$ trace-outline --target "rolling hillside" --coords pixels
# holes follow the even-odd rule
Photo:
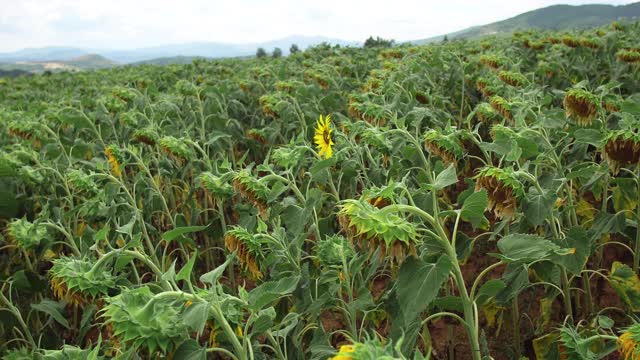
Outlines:
[[[452,33],[446,34],[449,39],[464,38],[475,38],[495,34],[508,34],[520,30],[533,28],[551,30],[558,30],[588,28],[600,26],[622,18],[631,19],[640,17],[640,2],[619,6],[607,5],[581,5],[577,6],[567,5],[556,5],[530,11],[505,20],[485,25],[473,27]],[[445,34],[434,37],[412,41],[415,44],[422,44],[442,40]]]

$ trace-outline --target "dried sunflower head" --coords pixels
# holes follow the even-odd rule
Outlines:
[[[587,38],[583,38],[579,39],[579,42],[581,46],[596,50],[601,46],[600,42],[596,39],[592,38],[585,37]]]
[[[267,203],[269,191],[268,187],[255,178],[246,170],[237,172],[233,180],[233,186],[235,191],[239,193],[259,210],[260,216],[265,220],[268,216],[268,207]]]
[[[392,263],[401,264],[408,255],[416,255],[417,230],[415,225],[404,218],[394,214],[383,214],[380,209],[365,201],[355,200],[344,201],[338,214],[338,219],[341,227],[352,241],[356,242],[361,250],[368,250],[370,257],[379,248],[381,257],[388,256]]]
[[[255,128],[247,130],[247,137],[256,141],[261,144],[267,144],[267,134],[265,129],[256,129]]]
[[[63,257],[53,260],[53,265],[49,272],[53,292],[56,297],[60,299],[64,299],[68,302],[77,305],[83,305],[93,300],[107,295],[109,290],[115,287],[115,277],[109,272],[98,268],[94,268],[93,263],[84,259],[77,259],[69,257]]]
[[[260,264],[263,258],[261,242],[252,234],[245,229],[239,226],[234,226],[226,232],[224,237],[225,243],[225,247],[231,252],[235,252],[239,263],[242,268],[250,273],[255,279],[262,279],[263,275]]]
[[[280,91],[278,91],[271,94],[262,95],[259,99],[259,103],[262,109],[263,113],[267,116],[274,118],[278,117],[280,113],[288,103],[287,94]]]
[[[592,124],[600,109],[599,102],[595,96],[586,90],[578,88],[573,88],[568,90],[563,101],[563,105],[566,111],[566,117],[574,119],[581,126],[587,126]]]
[[[25,219],[16,219],[7,224],[6,232],[8,239],[17,245],[22,249],[27,250],[35,248],[44,240],[48,237],[48,232],[46,226],[39,224],[35,224]]]
[[[424,136],[425,144],[425,148],[432,154],[439,157],[447,164],[452,164],[457,165],[458,160],[462,158],[464,154],[464,151],[459,138],[459,133],[454,128],[450,128],[445,131],[440,131],[433,129],[426,132]]]
[[[577,48],[579,45],[580,47],[580,41],[574,37],[570,35],[564,35],[561,40],[564,45],[571,48]]]
[[[493,211],[496,217],[501,218],[513,218],[518,205],[518,201],[524,196],[524,188],[511,169],[504,169],[488,166],[481,169],[476,178],[476,185],[475,190],[485,189],[488,194],[488,203],[487,210]]]
[[[612,172],[615,174],[619,173],[620,168],[631,165],[636,165],[640,163],[640,134],[637,133],[630,130],[616,130],[609,133],[605,139],[603,153],[604,157],[607,161]]]
[[[10,121],[7,125],[7,128],[10,135],[18,137],[27,140],[37,139],[41,139],[42,135],[37,122],[32,120],[22,118],[22,119]],[[16,114],[15,116],[20,116]]]

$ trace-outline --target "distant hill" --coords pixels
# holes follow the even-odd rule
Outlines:
[[[126,64],[151,62],[155,63],[188,62],[195,57],[212,58],[219,58],[249,56],[255,55],[257,49],[261,47],[270,52],[277,47],[281,49],[284,55],[288,55],[291,44],[296,44],[301,50],[325,42],[333,45],[350,46],[357,46],[361,44],[356,42],[318,36],[291,36],[285,38],[259,43],[237,44],[210,42],[199,42],[169,45],[127,50],[110,50],[82,49],[66,47],[49,47],[34,49],[26,49],[15,52],[0,54],[0,63],[11,63],[20,68],[30,68],[30,66],[17,66],[25,63],[52,62],[66,62],[69,66],[81,69],[98,68],[113,65],[106,62],[110,61]],[[86,56],[99,56],[89,54],[98,54],[103,58],[99,60],[81,60],[77,63],[72,63],[77,59],[81,59]],[[95,64],[97,67],[90,67],[85,64]],[[3,69],[6,65],[0,65]]]
[[[0,63],[0,71],[9,72],[16,72],[41,73],[45,71],[57,72],[62,71],[75,71],[93,69],[110,68],[119,64],[102,56],[94,54],[90,54],[88,55],[84,55],[67,60],[28,61],[18,61],[11,63]]]
[[[459,38],[474,38],[494,34],[507,34],[526,29],[537,29],[558,30],[587,28],[601,26],[622,18],[632,19],[640,16],[640,2],[618,6],[610,5],[555,5],[527,12],[505,20],[485,25],[468,28],[457,32],[446,34],[449,40]],[[445,34],[433,37],[409,42],[416,44],[422,44],[442,40]]]

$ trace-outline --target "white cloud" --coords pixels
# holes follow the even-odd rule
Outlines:
[[[593,3],[625,4],[631,1],[570,1],[537,0],[519,1],[489,0],[451,0],[441,1],[419,0],[314,0],[240,0],[232,1],[210,0],[23,0],[0,0],[0,51],[11,51],[23,48],[58,45],[88,48],[133,48],[194,41],[213,41],[239,43],[266,41],[290,35],[320,35],[351,40],[362,40],[370,35],[403,40],[423,38],[508,18],[523,12],[558,3],[580,4]]]

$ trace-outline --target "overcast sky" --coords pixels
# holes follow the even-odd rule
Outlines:
[[[510,0],[361,0],[224,0],[0,0],[0,52],[13,51],[29,47],[54,46],[72,46],[97,49],[126,49],[188,42],[207,41],[234,43],[249,43],[271,40],[292,35],[318,35],[341,39],[362,41],[371,34],[401,41],[424,38],[504,19],[534,9],[559,3],[578,4],[592,3],[625,4],[633,1],[602,0],[598,1]]]

